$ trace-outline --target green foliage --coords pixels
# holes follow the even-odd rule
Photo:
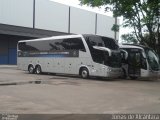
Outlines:
[[[119,30],[119,26],[120,25],[114,24],[111,29],[113,31],[118,32]]]
[[[97,7],[104,6],[106,7],[106,10],[110,10],[113,11],[114,17],[123,16],[124,20],[123,26],[126,27],[130,27],[134,29],[134,33],[133,33],[139,43],[145,44],[146,43],[151,47],[160,53],[160,11],[160,0],[80,0],[81,2],[81,4],[85,4],[89,5],[93,7]],[[147,41],[146,38],[145,34],[149,34],[148,35]],[[131,39],[129,35],[127,40]],[[112,30],[116,30],[114,26]],[[156,35],[157,33],[157,37]]]
[[[124,34],[120,37],[122,38],[122,43],[136,44],[138,44],[139,43],[134,35],[135,34]]]

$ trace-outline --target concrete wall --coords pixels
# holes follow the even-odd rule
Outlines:
[[[0,0],[0,23],[5,24],[20,26],[29,27],[33,27],[33,0]]]
[[[95,34],[105,36],[112,38],[114,38],[114,33],[111,29],[114,23],[114,18],[92,12],[87,11],[82,9],[71,7],[48,0],[35,0],[35,10],[34,7],[34,0],[0,0],[0,23],[5,24],[19,26],[25,27],[34,28],[45,30],[61,32],[65,33],[86,34]]]
[[[96,20],[95,22],[96,18],[96,13],[91,12],[84,10],[72,7],[71,6],[70,15],[70,31],[71,33],[84,34],[95,34],[95,26],[96,24],[95,25]]]
[[[114,33],[111,29],[114,23],[114,18],[109,17],[92,12],[87,11],[82,9],[72,7],[47,0],[0,0],[0,56],[0,64],[16,64],[16,53],[17,55],[16,49],[16,45],[18,41],[19,40],[28,39],[38,37],[42,37],[58,35],[62,35],[70,33],[81,34],[95,34],[104,36],[112,38],[114,38]],[[119,38],[118,35],[117,38]]]
[[[69,16],[69,6],[68,6],[54,2],[47,0],[36,0],[35,13],[35,28],[48,30],[64,32],[68,32]]]
[[[114,23],[114,18],[109,17],[99,14],[97,14],[97,35],[107,36],[113,38],[114,38],[114,33],[115,32],[111,31],[111,29]]]

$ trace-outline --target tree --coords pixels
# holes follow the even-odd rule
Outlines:
[[[122,43],[127,43],[134,44],[138,44],[138,40],[137,42],[135,35],[130,33],[126,34],[124,34],[120,37],[122,38]]]
[[[150,43],[147,45],[151,47],[155,50],[159,53],[160,53],[160,0],[80,0],[81,2],[81,4],[86,4],[90,6],[95,7],[105,6],[107,8],[104,10],[109,10],[113,11],[114,16],[118,17],[119,16],[123,16],[124,20],[123,26],[125,27],[129,27],[133,28],[134,32],[134,36],[135,34],[137,41],[141,44],[143,44]],[[145,39],[145,34],[148,34],[149,40],[149,41]],[[155,34],[156,32],[156,36]]]

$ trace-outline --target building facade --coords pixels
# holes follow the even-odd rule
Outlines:
[[[115,22],[114,18],[103,15],[96,13],[73,7],[61,4],[48,0],[0,0],[0,64],[16,64],[17,48],[17,43],[19,40],[23,40],[37,38],[53,36],[71,34],[95,34],[105,36],[112,38],[114,38],[114,32],[110,30]]]

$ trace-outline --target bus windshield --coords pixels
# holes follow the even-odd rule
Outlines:
[[[84,37],[88,45],[93,46],[105,47],[110,49],[113,50],[118,50],[119,48],[118,44],[114,41],[116,40],[106,37],[105,37],[94,35],[84,35]]]
[[[112,51],[112,52],[107,50],[103,47],[93,47],[91,54],[94,62],[100,63],[111,67],[117,68],[121,67],[121,56],[120,51]],[[105,49],[102,49],[103,48]]]
[[[159,60],[158,56],[156,54],[153,50],[149,49],[147,49],[145,50],[147,59],[150,67],[152,70],[157,71],[160,69]]]
[[[109,57],[108,66],[115,67],[121,67],[121,56],[120,52],[112,52],[112,55]]]
[[[121,67],[121,56],[120,51],[118,46],[114,40],[106,37],[97,36],[91,35],[93,36],[84,36],[89,48],[89,50],[90,50],[93,61],[98,63],[103,64],[108,66],[117,68]]]

